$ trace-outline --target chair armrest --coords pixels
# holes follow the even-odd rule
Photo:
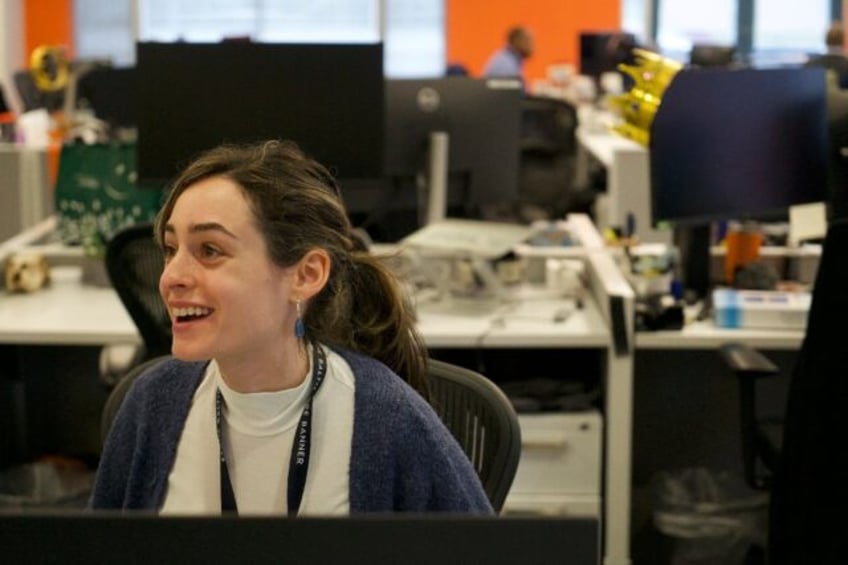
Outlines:
[[[768,377],[777,375],[779,371],[778,367],[761,352],[745,344],[736,342],[730,342],[722,345],[719,351],[722,357],[731,370],[739,376],[744,376],[752,378]]]

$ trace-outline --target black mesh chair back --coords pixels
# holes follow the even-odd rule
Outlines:
[[[545,210],[550,218],[558,218],[569,212],[588,212],[594,199],[594,193],[576,185],[577,128],[578,120],[576,108],[568,102],[554,98],[527,96],[522,100],[522,116],[520,146],[519,199],[522,203],[540,207]]]
[[[163,254],[154,237],[152,223],[144,222],[125,228],[114,235],[107,245],[105,263],[109,277],[122,302],[136,325],[142,338],[145,350],[142,360],[170,353],[172,337],[170,321],[166,307],[159,293],[158,286],[164,263]]]
[[[511,402],[498,386],[484,376],[468,369],[437,360],[430,360],[429,365],[431,396],[430,402],[442,420],[458,441],[471,461],[480,478],[489,499],[496,512],[500,512],[517,470],[521,448],[521,436],[517,414]]]

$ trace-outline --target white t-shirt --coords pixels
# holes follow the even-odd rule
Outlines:
[[[214,360],[210,363],[193,399],[177,449],[174,465],[170,473],[162,514],[216,514],[221,513],[219,452],[215,416],[216,389],[220,388],[224,400],[223,429],[225,453],[239,514],[286,514],[288,470],[295,429],[309,396],[312,380],[312,353],[309,349],[310,369],[305,381],[294,389],[265,393],[239,393],[227,387]],[[349,469],[353,423],[355,379],[347,361],[325,347],[327,357],[327,371],[325,379],[313,401],[310,463],[299,514],[324,515],[345,515],[349,513]]]

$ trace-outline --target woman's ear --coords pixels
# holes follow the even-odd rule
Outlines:
[[[320,292],[326,284],[329,278],[331,266],[331,260],[327,252],[322,249],[312,249],[306,253],[296,265],[292,290],[293,294],[300,297],[305,300],[308,300]]]

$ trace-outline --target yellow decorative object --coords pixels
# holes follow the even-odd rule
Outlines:
[[[65,55],[65,50],[62,46],[50,45],[43,45],[34,49],[30,58],[30,69],[33,75],[37,88],[44,92],[53,92],[63,89],[67,84],[69,76],[69,63]]]
[[[625,121],[614,126],[613,130],[645,146],[649,144],[651,124],[662,99],[662,95],[676,74],[682,67],[681,63],[643,49],[635,48],[633,52],[636,60],[636,65],[619,64],[617,68],[634,79],[634,85],[627,93],[613,97],[609,101],[612,106],[617,109]]]

